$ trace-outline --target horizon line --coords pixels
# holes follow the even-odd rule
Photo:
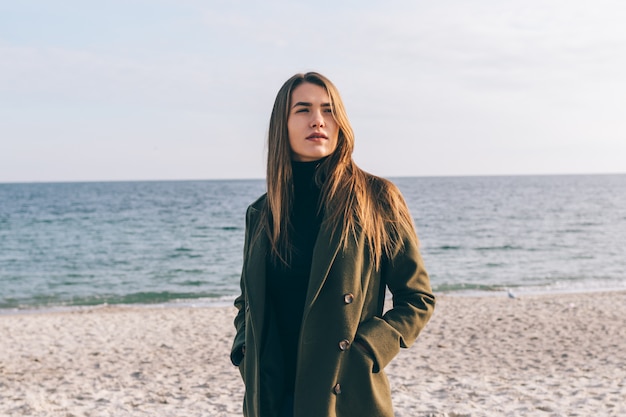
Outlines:
[[[240,178],[183,178],[139,179],[98,179],[76,180],[29,180],[7,181],[0,181],[0,185],[19,184],[60,184],[83,183],[119,183],[142,182],[184,182],[207,181],[265,181],[264,177],[245,177]],[[535,173],[513,174],[434,174],[430,175],[426,174],[420,175],[375,175],[380,177],[392,179],[409,178],[454,178],[477,177],[520,177],[543,176],[601,176],[626,175],[626,171],[622,172],[594,172],[572,173]]]

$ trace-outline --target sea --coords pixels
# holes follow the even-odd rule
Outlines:
[[[246,207],[265,191],[264,180],[205,180],[181,181],[41,183],[0,183],[0,313],[114,304],[153,305],[230,305],[238,293],[241,269]],[[389,178],[401,189],[415,221],[425,264],[436,294],[464,295],[519,296],[534,293],[583,292],[626,290],[626,175],[547,175],[543,176],[498,176]]]

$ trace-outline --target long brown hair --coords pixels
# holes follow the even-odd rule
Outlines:
[[[333,116],[339,128],[337,146],[333,153],[323,160],[316,172],[316,181],[321,188],[320,209],[324,210],[325,218],[322,227],[327,227],[334,232],[340,231],[340,242],[344,246],[361,230],[367,239],[370,255],[377,269],[380,265],[383,254],[389,255],[403,243],[399,239],[401,229],[413,228],[413,222],[402,196],[395,186],[387,181],[364,172],[353,162],[354,135],[338,90],[325,76],[315,72],[294,75],[283,84],[276,97],[271,115],[268,136],[267,176],[267,203],[263,209],[262,218],[258,232],[264,231],[269,239],[273,258],[288,264],[290,257],[289,215],[293,205],[292,153],[290,148],[287,124],[292,93],[301,83],[309,83],[324,87],[329,97]]]

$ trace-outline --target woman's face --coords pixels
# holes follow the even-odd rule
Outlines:
[[[337,146],[339,128],[333,116],[329,96],[323,87],[310,83],[304,82],[292,91],[288,121],[288,134],[293,160],[305,162],[318,160],[333,153]]]

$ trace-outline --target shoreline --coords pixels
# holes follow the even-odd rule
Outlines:
[[[439,293],[434,316],[411,349],[403,349],[385,370],[390,380],[396,417],[488,416],[611,416],[626,415],[626,342],[626,291],[530,295],[513,299],[506,297],[462,297]],[[49,416],[137,416],[142,415],[240,417],[243,386],[238,371],[229,361],[235,311],[232,306],[210,307],[111,305],[52,312],[0,315],[0,415]]]
[[[0,317],[6,316],[71,312],[95,309],[116,308],[160,309],[169,308],[214,308],[232,307],[236,296],[223,296],[218,299],[206,298],[196,298],[174,299],[166,302],[146,303],[109,303],[80,305],[72,305],[30,306],[22,308],[0,308]],[[434,292],[436,297],[469,298],[519,298],[584,294],[613,293],[626,292],[626,287],[622,286],[612,287],[582,288],[576,287],[545,290],[528,287],[513,287],[500,290],[462,290]],[[391,296],[388,292],[385,300],[391,300]]]

